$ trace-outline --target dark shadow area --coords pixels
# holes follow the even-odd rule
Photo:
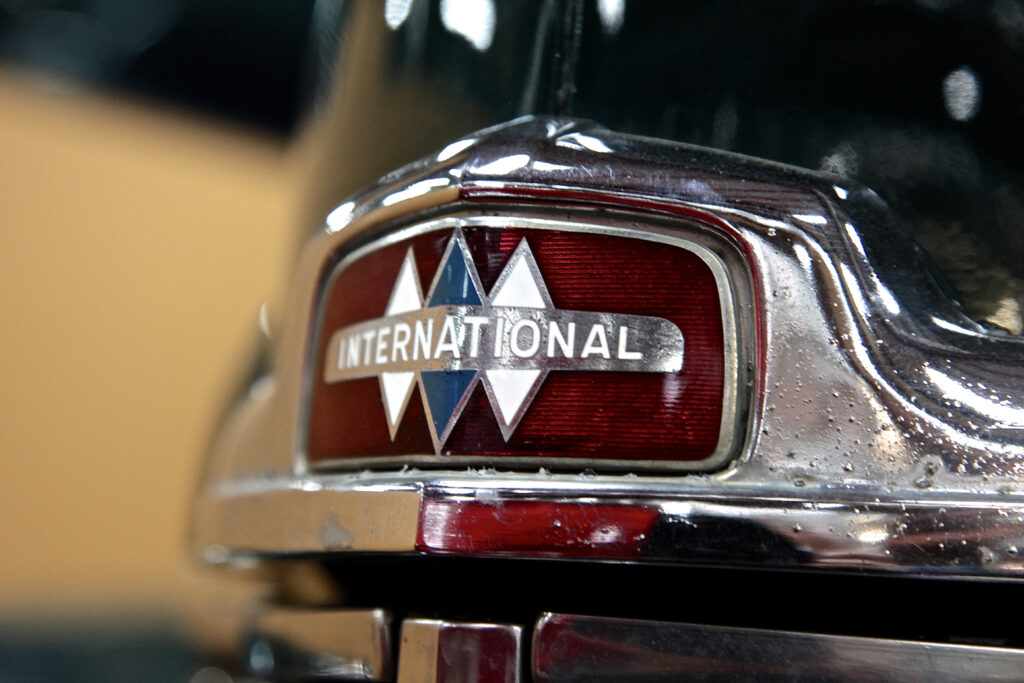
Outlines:
[[[186,681],[201,667],[201,663],[177,629],[166,621],[143,619],[138,617],[120,618],[113,615],[94,617],[81,615],[65,619],[50,617],[39,620],[0,618],[0,680],[10,683],[63,683],[69,681],[93,681],[107,683],[170,682],[179,683]]]

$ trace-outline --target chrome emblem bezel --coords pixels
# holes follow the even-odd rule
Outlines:
[[[740,379],[742,368],[750,372],[750,363],[740,364],[752,354],[752,322],[738,317],[738,297],[750,302],[749,281],[740,256],[722,236],[689,221],[663,221],[646,217],[642,222],[589,216],[574,220],[560,220],[539,216],[531,209],[500,215],[479,212],[458,212],[434,218],[407,217],[403,224],[383,226],[381,235],[341,255],[319,286],[315,309],[315,322],[308,344],[296,464],[301,471],[347,470],[370,467],[420,466],[427,467],[459,467],[479,465],[513,469],[544,467],[565,470],[591,470],[653,472],[710,472],[720,468],[738,456],[748,426],[742,418],[750,413],[750,381]],[[721,422],[717,446],[708,457],[698,460],[637,460],[582,458],[560,458],[529,456],[445,455],[439,452],[462,407],[458,405],[444,429],[437,429],[428,414],[428,424],[436,452],[395,456],[374,456],[310,461],[307,449],[312,383],[326,378],[314,376],[318,361],[315,350],[316,340],[321,339],[326,294],[345,268],[368,254],[425,233],[446,230],[453,232],[442,261],[454,247],[464,248],[457,237],[461,229],[479,227],[581,232],[650,241],[683,249],[697,255],[713,274],[717,287],[723,327],[723,381]],[[550,368],[538,368],[542,370],[512,420],[502,419],[493,390],[478,371],[464,395],[469,396],[478,382],[483,384],[506,441],[511,435]],[[400,399],[403,411],[420,380],[419,372]],[[396,427],[389,418],[387,400],[382,393],[382,405],[393,439]],[[492,298],[507,273],[503,272],[489,294]],[[522,256],[521,244],[505,266]],[[328,353],[337,352],[337,339],[328,345]],[[685,342],[680,337],[679,362],[683,362],[682,353]],[[662,364],[672,363],[672,352],[663,357]],[[531,273],[544,282],[534,263]],[[421,301],[429,301],[429,292],[421,295]],[[373,322],[364,320],[350,327]]]

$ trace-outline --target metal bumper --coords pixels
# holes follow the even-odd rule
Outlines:
[[[348,680],[438,683],[457,681],[508,683],[519,681],[671,681],[694,680],[737,681],[785,680],[790,681],[1016,681],[1024,670],[1024,650],[922,642],[547,613],[531,624],[487,623],[408,618],[393,627],[391,617],[383,610],[311,610],[277,609],[262,614],[252,622],[243,655],[251,674],[274,680]],[[390,648],[393,629],[398,647]]]

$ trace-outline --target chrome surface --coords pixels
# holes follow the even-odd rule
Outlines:
[[[392,680],[394,669],[390,632],[391,616],[383,610],[355,610],[270,607],[258,615],[250,626],[244,659],[251,674],[275,680],[308,680],[313,679],[383,681]]]
[[[934,282],[911,243],[895,228],[884,204],[871,191],[824,176],[720,152],[617,134],[583,122],[528,117],[457,141],[438,154],[392,173],[377,186],[334,210],[303,256],[271,377],[238,406],[221,431],[200,497],[195,539],[197,553],[221,562],[247,552],[323,552],[362,547],[414,550],[407,527],[377,526],[374,510],[363,513],[368,498],[429,495],[477,497],[498,505],[507,498],[655,505],[681,529],[708,519],[733,522],[730,548],[740,550],[756,536],[742,529],[768,529],[798,546],[799,564],[818,567],[864,566],[899,571],[1018,575],[1024,572],[1019,559],[1024,513],[1024,339],[984,329],[964,316]],[[751,347],[750,410],[738,418],[745,437],[740,455],[721,471],[703,475],[513,473],[486,469],[451,472],[423,471],[312,473],[302,453],[302,395],[314,311],[339,249],[360,247],[389,229],[388,220],[415,224],[441,214],[543,219],[554,211],[564,218],[573,206],[577,212],[565,220],[615,224],[699,226],[734,243],[751,281],[749,298],[738,290],[737,319],[757,321],[747,341]],[[333,515],[362,524],[346,531],[347,544],[326,544],[320,532]],[[669,541],[659,557],[687,562],[688,548]],[[769,556],[755,562],[777,565],[782,559]]]
[[[205,497],[199,501],[193,531],[197,538],[217,541],[202,543],[198,549],[204,562],[213,564],[232,563],[249,564],[253,554],[351,551],[364,552],[401,552],[414,548],[421,499],[414,487],[398,485],[355,487],[338,490],[309,479],[303,482],[268,478],[262,482],[248,482],[233,489],[223,488],[217,496]],[[321,495],[309,496],[313,491],[319,491]]]
[[[532,662],[534,681],[760,681],[765,680],[810,681],[902,681],[906,682],[1019,681],[1024,670],[1024,650],[725,627],[552,614],[540,618],[533,635]]]
[[[406,619],[402,624],[397,682],[402,683],[454,683],[464,681],[479,683],[518,683],[522,676],[521,668],[522,628],[514,625],[483,623],[466,623],[419,619]]]
[[[642,493],[631,476],[612,483],[605,477],[583,474],[570,484],[558,475],[500,474],[485,470],[443,475],[431,472],[371,473],[317,477],[319,486],[334,499],[314,514],[305,494],[281,494],[270,480],[266,489],[221,497],[203,511],[214,519],[246,520],[207,531],[221,543],[204,546],[204,561],[215,563],[243,560],[249,554],[373,551],[410,552],[417,550],[416,533],[420,510],[409,503],[420,495],[438,496],[457,502],[481,502],[493,507],[499,519],[504,501],[532,500],[567,503],[641,505],[659,510],[655,533],[638,559],[692,563],[734,563],[810,568],[863,569],[926,573],[1016,575],[1024,574],[1024,506],[979,500],[954,502],[925,491],[916,499],[888,500],[849,496],[810,500],[766,496],[755,488],[730,488],[727,494],[706,487],[679,494],[668,477],[649,482]],[[281,520],[291,522],[296,533],[289,533]],[[586,542],[599,549],[600,541],[586,538]],[[297,511],[310,515],[298,524]],[[765,548],[766,537],[776,542]],[[417,478],[428,483],[411,484]]]

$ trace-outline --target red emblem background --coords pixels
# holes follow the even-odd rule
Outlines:
[[[664,317],[679,326],[684,338],[684,363],[680,373],[551,371],[508,443],[503,438],[483,388],[478,383],[441,454],[470,456],[499,465],[507,458],[537,457],[551,460],[580,458],[637,461],[698,461],[710,457],[718,446],[722,418],[724,373],[723,326],[717,281],[707,264],[691,251],[663,243],[603,234],[523,228],[470,227],[462,228],[485,291],[489,291],[520,240],[526,236],[556,308]],[[390,437],[376,377],[328,384],[323,381],[326,347],[332,333],[340,327],[382,316],[407,249],[413,247],[423,292],[427,291],[452,232],[447,228],[429,232],[374,251],[347,265],[329,285],[314,348],[307,446],[310,464],[343,463],[346,459],[434,454],[421,397],[416,389],[393,442]]]

